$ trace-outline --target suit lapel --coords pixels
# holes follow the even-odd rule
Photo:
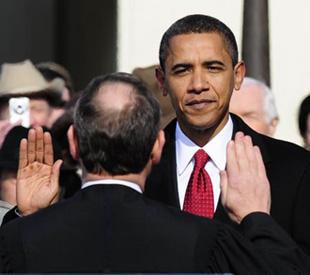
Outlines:
[[[177,178],[176,160],[175,135],[176,123],[176,119],[174,119],[165,129],[166,144],[164,150],[162,158],[164,170],[168,173],[165,173],[166,181],[167,182],[172,184],[167,184],[167,188],[170,188],[167,191],[170,195],[168,199],[170,204],[177,207],[181,210],[178,193]]]
[[[233,114],[230,114],[233,122],[233,134],[232,139],[234,139],[235,135],[238,131],[240,131],[247,135],[251,136],[254,145],[256,145],[260,148],[263,158],[265,164],[269,162],[270,161],[270,157],[268,153],[267,149],[263,141],[262,136],[253,130],[249,127],[237,116]],[[228,215],[221,202],[221,198],[220,198],[214,215],[214,219],[219,220],[227,224],[229,224],[235,227],[238,226],[233,222],[231,221]]]
[[[263,160],[265,164],[272,160],[271,159],[265,144],[263,140],[263,136],[252,129],[246,124],[237,116],[233,114],[230,114],[233,122],[233,140],[235,135],[238,131],[242,131],[245,135],[249,135],[252,139],[253,144],[258,146],[259,147],[262,154]],[[264,136],[264,138],[269,138],[267,137]]]

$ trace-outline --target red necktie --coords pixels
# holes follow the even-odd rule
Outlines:
[[[209,159],[208,154],[204,150],[200,149],[194,155],[195,162],[194,169],[191,175],[187,188],[184,201],[183,210],[184,211],[200,216],[209,218],[213,218],[214,212],[214,204],[213,191],[211,179],[204,167]]]

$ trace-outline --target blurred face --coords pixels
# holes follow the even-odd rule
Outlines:
[[[49,105],[47,101],[43,99],[31,99],[30,97],[30,124],[32,127],[39,126],[46,126],[48,125],[49,117],[51,113],[52,109]]]
[[[244,67],[243,63],[238,63],[233,69],[232,61],[221,36],[216,33],[194,33],[174,36],[170,41],[170,48],[167,59],[165,63],[165,72],[157,71],[157,77],[165,95],[169,94],[176,113],[181,128],[186,135],[193,140],[195,140],[195,132],[212,132],[213,136],[219,132],[226,124],[228,117],[228,108],[231,95],[234,88],[239,90],[244,74]]]
[[[16,205],[16,179],[17,175],[16,171],[6,170],[5,169],[1,171],[0,176],[0,199],[9,203],[13,205]]]
[[[307,121],[307,132],[306,130],[304,138],[305,148],[307,148],[309,151],[310,149],[310,114],[308,114]]]
[[[247,125],[248,125],[253,129],[258,132],[266,135],[273,136],[274,128],[271,122],[269,123],[267,115],[265,110],[264,93],[259,86],[255,85],[248,85],[244,86],[241,86],[241,90],[233,92],[229,108],[230,112],[234,113],[241,117]]]

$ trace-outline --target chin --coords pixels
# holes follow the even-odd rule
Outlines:
[[[204,121],[196,121],[190,120],[186,122],[187,127],[195,131],[199,131],[202,132],[207,130],[213,127],[216,123],[213,123],[209,121],[208,122]]]

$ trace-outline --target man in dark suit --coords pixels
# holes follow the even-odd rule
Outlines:
[[[296,245],[268,214],[270,207],[270,189],[259,150],[252,146],[251,139],[239,133],[235,142],[231,142],[228,151],[229,158],[227,172],[222,172],[223,204],[229,208],[231,218],[239,223],[240,234],[226,226],[211,220],[200,218],[146,198],[142,196],[145,180],[153,165],[159,161],[164,143],[164,134],[159,129],[160,114],[158,102],[138,80],[130,75],[122,73],[117,73],[97,78],[86,88],[76,106],[74,122],[68,133],[71,155],[80,159],[83,170],[83,188],[73,197],[23,218],[16,219],[0,228],[0,271],[13,272],[227,272],[246,274],[305,273],[306,258]],[[27,189],[33,185],[45,201],[47,197],[55,199],[61,161],[53,161],[50,135],[39,128],[29,130],[28,139],[21,142],[18,183]],[[26,203],[19,209],[22,215],[32,213],[33,204]],[[250,186],[239,188],[250,181]],[[237,155],[246,162],[236,160]],[[241,194],[246,190],[247,197]]]
[[[193,156],[197,150],[202,149],[210,156],[205,168],[212,182],[209,194],[211,213],[210,217],[230,223],[221,203],[220,198],[220,171],[225,169],[226,165],[225,148],[229,141],[234,138],[236,132],[241,131],[250,136],[254,142],[261,150],[271,187],[271,195],[272,199],[271,214],[274,218],[309,255],[310,253],[310,203],[308,198],[310,194],[310,158],[307,152],[294,144],[273,139],[259,134],[251,129],[238,117],[229,113],[229,104],[232,92],[239,89],[245,74],[245,66],[243,62],[238,60],[238,48],[233,33],[224,23],[212,17],[201,15],[192,15],[183,18],[174,23],[164,34],[160,46],[160,67],[156,72],[157,78],[165,95],[169,95],[176,112],[177,119],[171,122],[165,129],[166,141],[161,162],[152,172],[147,182],[145,194],[151,198],[182,209],[190,186],[191,173],[195,163]],[[205,204],[200,202],[200,206]]]

